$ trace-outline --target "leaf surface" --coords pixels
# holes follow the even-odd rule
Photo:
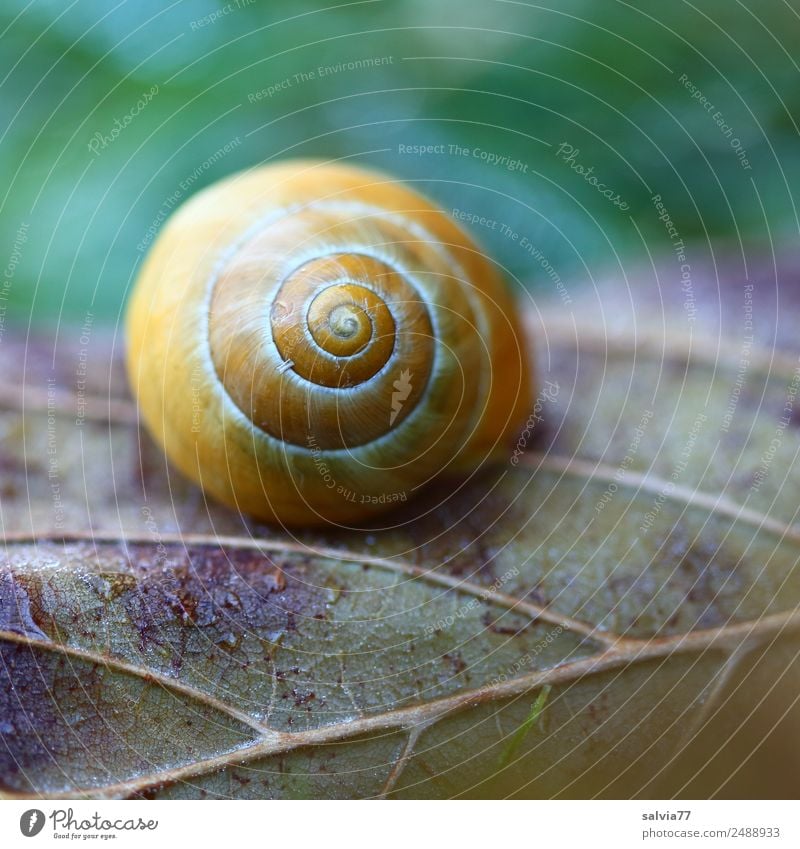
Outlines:
[[[742,325],[745,290],[735,281],[693,293],[700,308],[692,321],[679,298],[664,299],[665,281],[643,277],[633,295],[621,284],[589,291],[571,308],[548,301],[529,314],[542,384],[551,387],[517,453],[469,478],[430,490],[370,530],[293,534],[258,525],[212,503],[174,472],[138,427],[113,338],[98,330],[90,338],[3,338],[4,350],[24,364],[18,378],[1,385],[0,516],[6,543],[0,574],[0,786],[8,796],[341,797],[783,795],[798,752],[783,752],[780,769],[765,769],[780,736],[797,731],[800,530],[798,516],[800,430],[793,400],[799,373],[785,314],[764,326],[769,286],[762,284],[760,327]]]

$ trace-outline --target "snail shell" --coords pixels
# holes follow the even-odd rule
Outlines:
[[[167,223],[144,263],[127,310],[128,372],[145,423],[175,465],[216,498],[256,517],[287,524],[353,523],[411,497],[416,490],[441,473],[474,468],[507,447],[508,438],[528,413],[532,390],[527,352],[513,303],[495,269],[454,221],[415,191],[385,175],[353,167],[310,161],[296,161],[257,168],[220,181],[193,197]]]

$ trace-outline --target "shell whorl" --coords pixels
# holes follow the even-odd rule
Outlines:
[[[454,223],[414,192],[377,174],[340,166],[296,163],[259,169],[215,185],[179,210],[159,239],[138,282],[129,313],[130,373],[145,419],[177,465],[221,499],[264,518],[290,523],[349,522],[404,499],[445,469],[475,465],[492,453],[518,422],[530,396],[525,356],[511,302],[491,267]],[[181,389],[196,379],[202,372],[202,396],[189,406]],[[199,420],[187,427],[187,405]]]
[[[397,265],[362,251],[383,237],[379,224],[360,222],[364,244],[358,245],[345,230],[341,207],[335,214],[308,209],[286,214],[248,242],[230,260],[214,286],[210,304],[209,339],[216,372],[234,402],[256,426],[272,436],[297,446],[307,446],[311,440],[321,448],[347,448],[370,442],[387,432],[393,383],[404,369],[415,375],[408,398],[392,425],[399,425],[411,411],[427,385],[434,357],[434,334],[427,303]],[[387,255],[400,253],[396,246],[384,246]],[[310,258],[309,243],[319,252]]]

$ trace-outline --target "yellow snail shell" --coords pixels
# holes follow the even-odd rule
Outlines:
[[[171,217],[145,260],[127,310],[128,373],[144,422],[175,465],[217,499],[258,518],[293,525],[355,522],[406,499],[439,474],[474,468],[502,451],[530,408],[532,390],[528,357],[514,303],[494,267],[454,221],[417,192],[383,174],[355,167],[311,161],[295,161],[256,168],[220,181],[193,197]]]

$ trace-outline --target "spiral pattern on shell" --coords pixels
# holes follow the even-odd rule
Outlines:
[[[304,161],[262,167],[221,181],[195,196],[172,217],[146,259],[128,309],[128,369],[144,420],[173,462],[211,494],[249,514],[286,524],[353,523],[407,499],[437,475],[475,467],[507,446],[508,438],[527,413],[532,392],[528,359],[512,301],[495,269],[454,222],[415,191],[383,175],[353,167]]]

